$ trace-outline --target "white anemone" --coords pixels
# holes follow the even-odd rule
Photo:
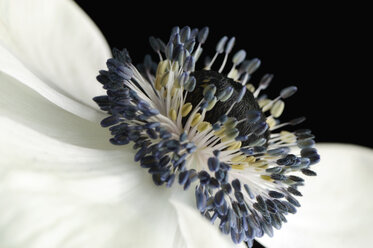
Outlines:
[[[104,68],[106,60],[111,56],[107,43],[98,29],[74,2],[67,0],[0,0],[0,231],[0,247],[93,247],[232,247],[232,242],[204,219],[194,208],[193,190],[183,191],[181,187],[166,188],[154,186],[150,177],[134,162],[132,148],[112,146],[108,141],[110,134],[97,123],[106,116],[98,110],[91,98],[104,93],[95,78],[99,69]],[[318,176],[307,181],[299,213],[288,218],[288,223],[271,238],[264,238],[259,241],[270,247],[313,247],[320,245],[327,247],[367,246],[370,226],[373,221],[370,211],[373,207],[370,195],[373,155],[372,150],[355,146],[327,144],[318,146],[323,161],[317,167]]]

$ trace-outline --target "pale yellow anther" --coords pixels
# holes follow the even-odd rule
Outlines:
[[[162,89],[161,81],[162,79],[162,75],[157,75],[155,81],[155,89],[159,91]]]
[[[232,164],[231,167],[232,169],[243,170],[245,169],[245,165],[243,164]]]
[[[207,108],[205,109],[208,111],[210,111],[215,105],[217,101],[217,99],[215,96],[208,104]]]
[[[160,75],[160,76],[164,74],[165,73],[169,63],[169,60],[162,60],[164,61],[160,61],[157,68],[156,74],[157,76]]]
[[[210,79],[205,79],[201,82],[206,83],[210,81]]]
[[[181,85],[178,77],[176,77],[174,81],[174,86],[173,87],[178,89],[181,88]]]
[[[233,162],[241,162],[245,160],[246,158],[246,156],[244,155],[238,155],[234,157],[230,160]]]
[[[253,156],[250,156],[246,158],[245,161],[246,162],[250,164],[254,163],[256,160],[257,159]]]
[[[161,82],[161,86],[163,86],[163,87],[169,84],[169,83],[173,83],[174,77],[174,73],[173,71],[169,71],[167,72],[166,72],[162,78]]]
[[[229,73],[228,77],[236,81],[237,79],[238,81],[238,70],[236,69],[234,69]]]
[[[187,102],[189,103],[187,103],[183,105],[181,113],[182,113],[182,117],[185,117],[189,114],[193,107],[191,103]]]
[[[221,136],[224,135],[225,130],[224,126],[220,128],[220,130],[214,132],[214,136],[215,135],[219,137],[223,137]]]
[[[292,143],[296,142],[296,136],[292,133],[288,131],[283,130],[283,131],[280,132],[280,137],[281,141],[285,142],[286,143]]]
[[[253,84],[247,84],[246,87],[249,91],[253,93],[255,90],[255,88]]]
[[[262,108],[266,105],[270,103],[272,101],[270,99],[266,98],[264,99],[260,99],[258,102],[259,107]]]
[[[225,136],[222,138],[221,137],[221,142],[224,142],[222,143],[227,142],[233,140],[235,140],[231,137]]]
[[[270,101],[265,105],[263,106],[262,111],[263,112],[265,112],[271,109],[273,105],[273,103],[274,102]]]
[[[176,60],[176,62],[174,62],[172,66],[172,70],[173,72],[177,72],[179,69],[179,64]]]
[[[283,112],[285,105],[285,103],[281,100],[277,100],[279,101],[276,101],[272,107],[270,112],[273,117],[278,118]]]
[[[173,87],[171,91],[171,96],[174,97],[177,90],[176,87]]]
[[[228,145],[227,151],[228,150],[235,150],[240,148],[242,144],[242,142],[240,141],[235,141],[231,143]]]
[[[197,129],[199,132],[203,132],[209,129],[210,127],[211,129],[211,124],[209,122],[203,121],[205,122],[201,122],[198,126]]]
[[[171,120],[176,121],[177,115],[177,113],[175,109],[170,109],[169,114],[169,115],[171,119]]]
[[[252,166],[262,168],[266,166],[268,166],[268,162],[266,161],[259,160],[259,161],[252,163],[251,164]]]
[[[267,117],[266,121],[269,127],[269,128],[273,128],[276,124],[276,120],[271,116],[270,116],[268,117]]]
[[[274,181],[270,176],[266,175],[261,175],[260,177],[264,180],[266,181],[273,182]]]
[[[198,124],[201,119],[201,115],[200,113],[196,113],[193,117],[191,124],[192,128],[193,127]]]

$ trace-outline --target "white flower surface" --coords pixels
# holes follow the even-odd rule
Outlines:
[[[149,175],[134,162],[131,147],[115,147],[108,142],[110,134],[97,124],[105,115],[97,109],[91,97],[102,94],[101,86],[94,78],[111,55],[107,44],[101,33],[87,16],[74,2],[67,0],[0,0],[0,228],[0,247],[44,248],[59,247],[138,247],[181,247],[233,247],[231,240],[202,218],[194,206],[193,190],[183,191],[181,187],[164,188],[155,186]],[[317,167],[318,177],[307,180],[298,214],[291,216],[281,230],[275,232],[274,238],[264,238],[259,241],[269,247],[350,247],[355,243],[359,247],[368,245],[369,225],[373,220],[369,211],[373,208],[373,202],[370,196],[373,155],[371,150],[355,146],[331,145],[319,145],[322,161]]]

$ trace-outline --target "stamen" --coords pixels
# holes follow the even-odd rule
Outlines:
[[[248,82],[261,63],[259,59],[245,60],[247,53],[243,50],[236,51],[232,58],[233,65],[228,74],[223,74],[226,63],[235,43],[234,37],[229,40],[225,35],[217,44],[215,54],[203,70],[195,70],[196,64],[203,51],[202,46],[206,41],[210,30],[206,27],[200,30],[187,27],[173,27],[167,46],[160,38],[149,37],[150,45],[160,59],[157,66],[148,54],[144,60],[144,65],[134,66],[126,50],[113,49],[113,57],[107,61],[108,71],[100,71],[97,79],[108,93],[93,99],[109,116],[101,121],[102,127],[108,127],[113,137],[109,141],[114,145],[125,145],[132,143],[135,150],[134,159],[142,168],[146,168],[155,184],[173,187],[175,180],[186,191],[192,184],[195,188],[196,208],[213,223],[219,220],[219,229],[226,234],[230,234],[234,243],[246,242],[250,248],[255,237],[260,237],[265,234],[273,236],[273,228],[279,229],[286,220],[284,215],[296,212],[300,204],[296,198],[303,195],[298,188],[304,184],[304,179],[291,173],[298,171],[307,176],[317,176],[311,167],[321,159],[315,148],[314,136],[309,129],[303,129],[292,132],[284,130],[273,131],[302,123],[306,119],[302,117],[282,123],[278,118],[283,114],[285,105],[284,101],[298,91],[296,86],[285,87],[273,101],[265,95],[259,95],[271,82],[273,75],[269,74],[264,75],[257,87]],[[223,63],[217,72],[211,69],[218,55],[224,53]]]

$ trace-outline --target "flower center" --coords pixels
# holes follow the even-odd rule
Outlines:
[[[233,91],[232,95],[227,101],[223,102],[219,101],[215,104],[214,108],[207,112],[206,111],[205,120],[213,124],[219,121],[219,118],[227,112],[238,96],[242,87],[240,83],[220,73],[210,70],[201,70],[193,72],[192,75],[196,78],[197,86],[193,93],[188,95],[185,102],[191,102],[193,106],[197,105],[204,97],[203,92],[206,86],[212,84],[216,86],[216,95],[220,94],[228,87],[232,87]],[[247,140],[242,142],[243,147],[261,138],[268,140],[270,132],[267,130],[263,133],[258,135],[253,132],[254,127],[253,123],[245,120],[249,111],[256,111],[260,112],[260,117],[258,121],[265,122],[266,118],[262,112],[252,93],[248,89],[240,102],[236,103],[234,108],[230,112],[229,116],[236,118],[237,121],[244,120],[237,124],[236,128],[239,130],[240,135],[248,135],[252,133]],[[186,120],[183,120],[183,125],[185,125]]]

